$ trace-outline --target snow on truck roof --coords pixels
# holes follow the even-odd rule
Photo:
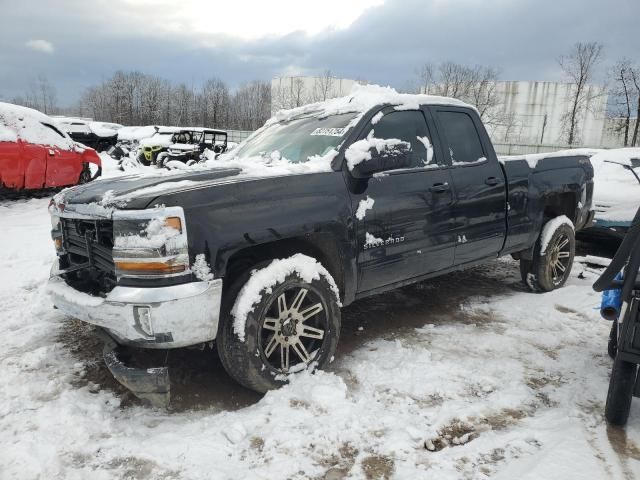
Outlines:
[[[65,150],[72,150],[74,146],[73,140],[62,133],[63,129],[58,125],[54,119],[36,110],[29,108],[8,103],[0,102],[0,141],[15,141],[19,138],[30,143],[55,147]]]
[[[416,109],[423,105],[441,105],[467,107],[476,111],[474,107],[462,101],[453,98],[421,94],[410,94],[398,93],[394,88],[375,85],[363,85],[355,84],[349,95],[307,105],[287,110],[280,110],[267,123],[273,123],[287,121],[300,116],[312,115],[322,117],[347,113],[365,113],[373,107],[386,104],[394,106],[398,110],[405,110]]]

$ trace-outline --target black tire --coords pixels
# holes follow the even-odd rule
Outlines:
[[[85,163],[79,177],[78,182],[79,185],[88,183],[92,180],[92,176],[89,168]]]
[[[280,358],[280,367],[284,364],[282,347],[277,342],[290,338],[283,333],[285,326],[279,323],[281,318],[274,318],[274,313],[278,316],[279,298],[283,295],[292,312],[295,306],[294,297],[301,289],[307,290],[297,312],[298,314],[311,307],[322,306],[322,310],[293,326],[290,316],[287,327],[294,329],[293,334],[289,331],[290,335],[304,343],[304,352],[311,353],[310,361],[302,362],[296,346],[286,347],[289,352],[290,373],[296,372],[310,368],[323,368],[330,362],[334,354],[339,338],[341,316],[339,305],[328,281],[324,277],[307,284],[294,273],[272,287],[270,292],[262,290],[260,299],[246,318],[245,329],[245,338],[242,342],[234,330],[234,318],[231,311],[237,297],[242,294],[242,288],[250,276],[248,271],[237,280],[225,294],[220,327],[216,341],[219,357],[226,371],[239,383],[248,388],[261,393],[280,387],[287,382],[287,376],[282,368],[276,368],[273,364]],[[302,338],[297,330],[301,323],[313,321],[313,329],[324,331],[322,339],[310,338]],[[270,356],[266,352],[274,341],[277,345],[272,347]],[[270,319],[268,328],[264,321]],[[305,328],[312,326],[305,323]],[[259,268],[267,265],[262,263]]]
[[[166,152],[161,152],[156,156],[155,163],[156,167],[161,168],[165,166],[166,159],[167,161],[168,153]]]
[[[611,374],[605,410],[605,416],[608,423],[612,425],[621,426],[625,425],[628,419],[633,395],[633,391],[636,379],[637,369],[637,364],[624,361],[616,356]]]
[[[570,274],[575,254],[575,233],[572,227],[564,223],[558,225],[548,242],[545,253],[541,255],[541,246],[542,235],[537,239],[532,260],[520,260],[520,271],[523,282],[534,292],[548,292],[561,287],[565,284]]]
[[[608,355],[613,359],[615,359],[617,354],[617,345],[618,341],[617,334],[618,324],[617,320],[612,321],[612,325],[608,342]]]
[[[150,164],[149,160],[148,162],[143,152],[141,151],[137,154],[137,158],[136,156],[138,162],[143,165],[147,166],[151,165]]]

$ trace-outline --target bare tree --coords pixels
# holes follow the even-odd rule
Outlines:
[[[424,64],[418,72],[418,80],[421,86],[420,91],[425,93],[456,98],[471,104],[476,107],[483,121],[488,125],[494,127],[503,126],[509,124],[511,131],[515,125],[513,117],[508,118],[503,106],[502,98],[497,89],[499,72],[492,67],[479,65],[469,66],[448,61],[436,65],[429,63]]]
[[[619,61],[612,67],[611,74],[613,82],[609,93],[614,102],[614,108],[611,112],[615,119],[615,123],[612,129],[616,134],[622,134],[623,138],[623,143],[625,147],[629,145],[629,138],[631,122],[632,109],[634,103],[633,90],[631,75],[632,66],[630,60],[624,59]]]
[[[632,139],[631,144],[633,146],[640,145],[639,131],[640,123],[640,66],[635,67],[630,69],[631,79],[634,86],[635,91],[636,105],[636,114],[634,130]]]
[[[568,145],[574,145],[579,135],[580,120],[583,113],[595,96],[588,84],[592,80],[597,64],[601,61],[603,48],[601,44],[596,42],[580,43],[575,44],[569,55],[558,57],[558,62],[565,75],[572,85],[569,111],[564,115],[564,121]]]
[[[318,77],[314,78],[313,97],[312,101],[324,101],[335,96],[334,87],[335,79],[332,75],[331,70],[327,69]]]

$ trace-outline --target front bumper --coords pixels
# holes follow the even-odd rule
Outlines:
[[[199,344],[215,339],[217,333],[222,293],[222,279],[217,279],[207,282],[192,282],[173,286],[150,288],[125,287],[117,286],[104,298],[82,293],[66,284],[63,278],[55,274],[55,264],[46,289],[56,307],[66,314],[107,330],[119,343],[148,348],[176,348]]]

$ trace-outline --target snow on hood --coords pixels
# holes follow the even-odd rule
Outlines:
[[[640,203],[640,184],[630,171],[617,163],[632,166],[632,159],[637,159],[640,164],[640,148],[621,148],[623,149],[602,150],[591,157],[591,162],[594,169],[594,190],[593,201],[596,212],[596,221],[617,222],[626,223],[632,220]],[[640,176],[640,167],[635,169],[636,173]]]
[[[6,139],[3,141],[14,141],[19,138],[29,143],[54,147],[64,150],[72,151],[74,147],[74,143],[69,136],[63,133],[64,130],[50,117],[36,110],[12,104],[0,102],[0,138]],[[8,131],[14,132],[12,136]]]

